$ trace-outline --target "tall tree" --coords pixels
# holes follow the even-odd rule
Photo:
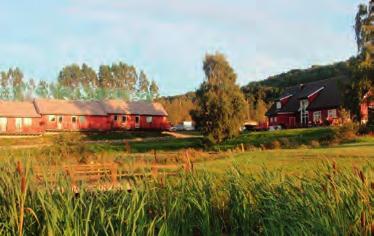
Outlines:
[[[211,55],[206,55],[203,65],[203,69],[205,73],[205,80],[197,91],[196,96],[197,104],[198,108],[191,113],[198,126],[211,142],[215,143],[224,141],[226,139],[231,138],[239,134],[240,128],[245,120],[246,108],[246,104],[244,96],[236,82],[237,76],[223,54],[218,53]]]
[[[42,80],[41,80],[36,87],[35,92],[37,97],[40,98],[48,98],[49,94],[49,85],[46,81]]]
[[[143,99],[147,99],[147,98],[149,94],[149,86],[150,84],[148,79],[144,71],[140,71],[138,82],[138,98]]]
[[[154,99],[155,99],[159,97],[159,87],[158,87],[156,82],[153,80],[152,79],[149,89],[150,94],[153,100]]]

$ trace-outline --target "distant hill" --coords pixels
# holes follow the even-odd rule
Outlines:
[[[247,99],[249,106],[248,116],[253,120],[260,121],[264,119],[264,110],[282,93],[285,88],[295,85],[337,77],[350,77],[351,73],[351,65],[356,62],[356,58],[353,57],[345,61],[327,65],[315,65],[307,69],[294,69],[277,75],[271,76],[264,80],[261,81],[251,82],[241,88]],[[162,103],[169,114],[169,118],[172,123],[176,124],[182,121],[191,119],[188,112],[195,107],[193,100],[195,96],[194,92],[189,92],[182,95],[159,98],[159,101]]]
[[[349,76],[351,73],[351,65],[356,62],[356,58],[351,57],[349,60],[332,64],[326,65],[315,65],[307,69],[296,69],[283,73],[277,75],[271,76],[266,79],[261,81],[251,82],[247,85],[242,87],[244,91],[249,87],[259,87],[257,86],[266,87],[270,87],[280,89],[304,83],[328,79],[330,78],[344,76]]]

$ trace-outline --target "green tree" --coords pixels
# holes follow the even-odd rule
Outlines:
[[[42,80],[41,80],[36,87],[35,92],[37,97],[40,98],[48,98],[49,96],[49,85],[46,81]]]
[[[149,88],[149,91],[152,99],[157,99],[159,96],[159,88],[157,84],[154,80],[152,80]]]
[[[215,143],[224,141],[226,139],[231,138],[239,134],[240,128],[243,124],[246,114],[246,104],[244,96],[236,82],[237,76],[223,54],[217,53],[213,55],[206,55],[203,65],[203,69],[205,73],[206,78],[196,93],[197,109],[191,113],[196,123],[201,129],[203,133],[211,142]]]
[[[140,71],[138,82],[138,86],[137,95],[138,99],[148,99],[149,97],[149,89],[150,83],[144,71]]]

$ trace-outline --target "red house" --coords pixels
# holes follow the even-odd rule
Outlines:
[[[169,123],[167,118],[168,114],[160,103],[152,103],[141,101],[131,102],[127,102],[120,100],[108,100],[102,102],[105,111],[108,115],[111,126],[111,128],[115,130],[123,129],[130,130],[128,129],[155,130],[166,130],[170,128]]]
[[[348,80],[344,77],[336,77],[338,78],[333,78],[300,85],[287,88],[280,98],[277,100],[267,112],[266,115],[269,119],[269,126],[287,128],[315,126],[329,123],[332,124],[340,118],[340,109],[343,105],[342,86]]]
[[[361,117],[361,122],[365,124],[366,123],[369,121],[369,118],[374,118],[374,101],[372,98],[373,96],[371,92],[369,92],[364,96],[363,101],[360,107]]]
[[[88,131],[92,130],[99,131],[105,131],[111,128],[107,113],[103,109],[101,102],[97,101],[78,101],[56,100],[50,100],[36,99],[34,103],[36,110],[41,116],[43,127],[46,131]]]
[[[44,131],[41,125],[41,117],[36,111],[34,106],[32,102],[22,102],[4,101],[0,101],[0,134],[33,134],[40,133]]]

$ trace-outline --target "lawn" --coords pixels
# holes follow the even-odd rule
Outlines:
[[[370,165],[374,168],[374,138],[363,138],[354,143],[339,145],[332,147],[311,148],[289,149],[265,150],[260,150],[236,154],[232,154],[230,158],[218,160],[201,162],[196,166],[200,170],[206,170],[214,173],[223,174],[231,167],[237,167],[248,173],[256,173],[264,169],[271,170],[280,169],[289,174],[299,174],[312,173],[318,170],[323,163],[331,162],[336,162],[339,167],[344,168],[360,167]]]

